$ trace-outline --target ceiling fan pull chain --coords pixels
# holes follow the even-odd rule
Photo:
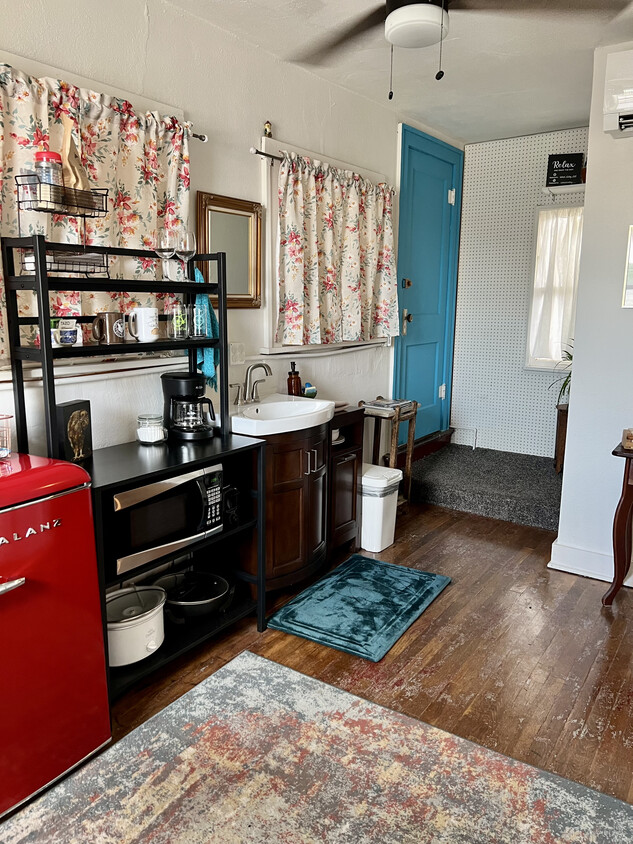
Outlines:
[[[442,0],[442,9],[441,28],[440,32],[439,53],[439,68],[437,73],[435,77],[438,81],[442,79],[444,75],[444,71],[442,69],[442,52],[444,33],[444,12],[445,0]]]
[[[393,58],[394,48],[392,43],[390,49],[390,73],[389,90],[388,99],[391,101],[394,95],[393,88]]]

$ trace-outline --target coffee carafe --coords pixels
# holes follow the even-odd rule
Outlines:
[[[203,395],[205,390],[205,376],[201,374],[192,374],[188,372],[168,372],[161,375],[164,398],[164,423],[171,438],[190,441],[207,439],[213,436],[213,421],[215,417],[211,401]]]

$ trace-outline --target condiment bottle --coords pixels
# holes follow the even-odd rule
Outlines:
[[[52,151],[39,151],[34,154],[35,166],[35,171],[41,183],[63,186],[62,159],[60,154]]]
[[[301,381],[299,373],[296,369],[296,365],[295,362],[291,362],[291,369],[288,373],[287,386],[288,384],[288,395],[297,396],[301,396]]]

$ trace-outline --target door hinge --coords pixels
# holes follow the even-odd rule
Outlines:
[[[446,396],[446,384],[442,384],[439,388],[438,395],[440,399],[445,400]]]
[[[455,189],[449,189],[448,192],[448,203],[451,205],[455,205]]]

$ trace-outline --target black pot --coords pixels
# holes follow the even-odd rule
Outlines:
[[[166,598],[165,609],[176,619],[180,619],[204,616],[218,611],[228,600],[230,588],[229,583],[222,577],[211,573],[191,571],[165,575],[157,579],[154,585],[162,587],[166,592]]]

